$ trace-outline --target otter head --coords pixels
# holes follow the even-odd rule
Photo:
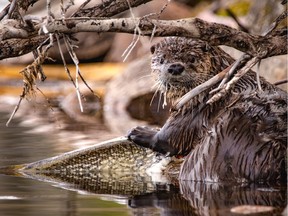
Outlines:
[[[156,75],[156,80],[159,85],[162,92],[166,92],[168,98],[173,100],[177,99],[198,85],[206,81],[216,74],[221,71],[221,63],[216,62],[221,58],[219,51],[215,54],[216,49],[220,49],[215,47],[211,47],[208,43],[200,40],[177,37],[171,37],[164,40],[157,44],[152,46],[151,49],[152,56],[151,65],[152,73]]]

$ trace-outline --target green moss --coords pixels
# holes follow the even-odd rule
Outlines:
[[[237,2],[230,4],[229,4],[228,8],[237,16],[242,16],[247,14],[249,10],[251,3],[248,1],[237,1]],[[217,12],[218,15],[223,16],[228,16],[228,14],[225,9],[225,8],[221,9]]]

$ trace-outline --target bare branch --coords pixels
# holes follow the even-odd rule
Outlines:
[[[240,58],[236,60],[236,61],[226,74],[222,81],[221,82],[218,87],[209,92],[209,94],[212,94],[222,89],[223,87],[233,75],[233,74],[237,72],[236,70],[239,66],[242,61],[246,62],[251,59],[251,56],[247,55],[248,54],[243,54]]]
[[[13,0],[10,5],[8,12],[7,16],[8,14],[8,19],[12,18],[12,14],[16,8],[17,6],[16,1],[17,3],[17,0]]]
[[[25,96],[24,91],[25,93],[25,87],[23,87],[23,90],[21,96],[20,94],[20,98],[12,113],[9,118],[7,122],[6,123],[7,128],[18,110],[22,101]]]
[[[103,3],[87,9],[82,9],[73,15],[75,17],[111,17],[124,11],[128,9],[129,9],[129,4],[128,6],[127,0],[116,0],[118,1],[113,0],[109,0],[107,1],[103,1]],[[134,1],[130,1],[131,8],[132,7],[136,7],[142,4],[144,4],[151,1],[152,0],[132,0]]]
[[[76,85],[72,76],[71,75],[70,71],[68,67],[63,53],[60,42],[59,35],[57,34],[55,34],[56,39],[58,47],[58,48],[62,61],[65,71],[67,74],[70,80],[74,86],[75,88],[76,86]]]
[[[0,60],[7,58],[20,56],[28,53],[32,51],[33,50],[37,49],[37,47],[47,39],[47,35],[39,35],[41,36],[37,36],[26,39],[25,38],[23,39],[12,39],[4,40],[0,41],[0,48],[1,46],[0,53]]]
[[[261,60],[261,58],[258,59],[257,56],[248,63],[246,62],[252,58],[251,56],[244,53],[234,64],[222,80],[218,87],[209,92],[209,95],[219,91],[221,92],[215,94],[206,104],[213,103],[218,100],[222,97],[226,95],[233,85],[255,64],[254,59],[257,63],[258,60],[258,68],[256,76],[257,82],[258,87],[259,91],[262,91],[259,74],[259,67]],[[204,83],[198,86],[187,93],[180,99],[174,107],[176,109],[180,109],[183,105],[196,96],[205,90],[211,87],[219,81],[216,76],[220,75],[218,78],[220,79],[222,72]],[[268,31],[262,35],[267,36],[268,34],[275,35],[286,35],[286,44],[285,49],[287,49],[287,29],[275,29],[283,19],[287,17],[288,13],[286,10],[281,15],[277,17],[275,21],[271,25]],[[234,73],[237,73],[235,77],[228,83],[227,82]],[[275,83],[275,85],[279,85],[284,83],[288,80],[286,80]],[[245,67],[240,66],[240,64],[243,60],[246,65]],[[237,68],[242,68],[240,71],[236,71]],[[269,52],[268,50],[261,52]]]
[[[272,33],[283,19],[287,18],[288,14],[288,11],[284,11],[281,15],[277,17],[275,21],[272,23],[270,28],[265,32],[264,33],[263,35],[265,36],[266,35],[271,34],[271,31]]]
[[[49,21],[49,17],[55,18],[55,17],[51,10],[51,0],[47,0],[46,7],[48,18]]]
[[[257,83],[258,88],[260,92],[263,91],[260,81],[260,69],[261,59],[259,59],[259,61],[257,65],[256,77]]]
[[[260,59],[256,57],[254,57],[240,70],[238,72],[233,78],[234,79],[230,80],[227,84],[225,84],[222,90],[216,94],[211,98],[207,101],[207,104],[210,104],[214,103],[227,94],[229,91],[241,77],[249,71],[254,65],[258,63]]]
[[[241,30],[245,32],[249,33],[249,30],[242,24],[234,13],[230,8],[226,8],[226,11],[231,18],[236,22],[240,29]]]
[[[179,109],[194,97],[200,94],[204,91],[210,88],[214,85],[222,80],[227,74],[235,64],[234,62],[234,64],[228,67],[224,70],[219,73],[207,81],[199,85],[187,93],[182,97],[178,100],[172,109],[178,110]]]
[[[67,49],[71,58],[73,61],[76,67],[75,74],[75,87],[78,99],[81,112],[83,112],[83,107],[81,97],[82,95],[79,88],[78,76],[80,72],[79,63],[79,61],[75,52],[74,53],[73,44],[72,46],[70,42],[67,37],[68,36],[64,36],[63,38]]]
[[[221,24],[207,22],[197,18],[192,18],[177,20],[157,20],[145,18],[145,19],[140,18],[130,19],[132,18],[110,19],[84,18],[70,18],[65,20],[65,24],[62,20],[56,19],[53,23],[49,23],[46,27],[50,33],[57,32],[65,33],[88,32],[118,32],[134,34],[137,22],[139,23],[139,27],[143,35],[152,35],[152,33],[156,36],[177,36],[199,38],[208,42],[212,45],[226,45],[235,48],[252,56],[257,56],[260,58],[264,58],[277,55],[287,54],[287,34],[261,36],[249,34]]]
[[[5,40],[1,36],[0,45],[0,60],[2,59],[19,56],[23,55],[32,51],[36,49],[38,45],[42,43],[48,36],[36,36],[41,25],[34,25],[34,31],[28,32],[26,30],[23,26],[21,32],[16,36],[15,31],[10,24],[4,25],[4,24],[0,26],[1,35],[14,35],[15,37],[11,39],[6,37]],[[129,9],[128,5],[126,0],[121,0],[117,1],[113,0],[103,1],[102,3],[88,9],[81,9],[73,15],[76,16],[82,16],[87,17],[91,16],[98,17],[109,17],[117,14]],[[19,8],[26,10],[38,0],[18,0],[17,3]],[[130,3],[131,7],[135,7],[148,2],[152,0],[131,0]],[[4,17],[8,12],[9,8],[11,4],[9,4],[2,12]],[[83,8],[88,1],[88,0],[83,4]],[[14,39],[17,38],[28,38],[26,39]],[[23,37],[24,34],[27,34],[27,37]],[[14,34],[9,33],[11,30]],[[49,6],[49,0],[48,3],[47,9]],[[16,24],[20,26],[20,23]],[[13,21],[17,22],[16,20]]]
[[[283,84],[288,83],[288,79],[284,79],[286,80],[281,80],[274,83],[274,85],[279,85]]]
[[[10,4],[9,4],[5,7],[4,8],[1,12],[0,15],[0,20],[2,20],[8,13],[10,6]]]
[[[79,13],[79,11],[83,10],[83,8],[92,0],[86,0],[86,1],[82,3],[82,6],[81,4],[77,11],[76,11],[70,16],[73,17],[78,13]]]

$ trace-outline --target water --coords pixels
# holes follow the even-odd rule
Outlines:
[[[74,191],[62,189],[60,185],[53,186],[52,184],[31,179],[14,176],[0,175],[0,215],[96,215],[116,215],[128,215],[129,210],[123,199],[120,204],[114,201],[103,200],[100,196],[85,194]],[[0,162],[1,166],[26,163],[56,155],[73,149],[57,136],[53,136],[49,133],[33,133],[33,127],[29,126],[20,126],[21,122],[18,118],[14,119],[10,127],[6,127],[4,124],[9,116],[7,113],[0,113],[0,149]]]
[[[72,184],[56,181],[41,181],[23,177],[0,174],[0,215],[46,215],[85,215],[181,215],[236,215],[230,211],[235,207],[245,205],[274,206],[274,215],[280,214],[285,207],[287,200],[285,187],[272,187],[263,185],[259,186],[251,185],[226,185],[197,183],[193,182],[154,183],[154,190],[145,186],[145,180],[143,179],[143,187],[140,192],[122,191],[119,185],[117,194],[114,194],[115,190],[109,193],[109,190],[99,190],[99,185],[93,180],[75,182]],[[9,117],[8,113],[0,113],[0,166],[26,163],[35,161],[69,151],[79,147],[75,143],[80,142],[82,138],[74,139],[70,138],[76,135],[75,131],[66,131],[64,138],[58,133],[45,132],[45,130],[39,131],[38,124],[33,125],[33,121],[29,124],[22,124],[30,117],[15,118],[10,127],[6,127],[5,123]],[[272,215],[271,211],[265,215]]]

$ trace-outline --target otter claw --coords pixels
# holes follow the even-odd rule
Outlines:
[[[134,128],[130,131],[129,132],[127,138],[128,136],[128,139],[138,145],[149,148],[153,145],[153,139],[155,135],[157,132],[156,130],[146,127],[137,127],[135,128]]]

